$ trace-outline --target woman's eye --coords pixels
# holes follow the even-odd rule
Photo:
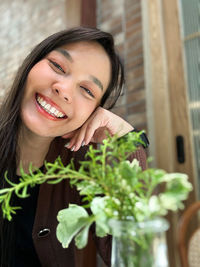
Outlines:
[[[52,64],[59,70],[64,73],[65,73],[65,72],[60,65],[55,62],[56,61],[49,60],[51,64]]]
[[[94,98],[94,96],[90,90],[82,86],[80,87],[89,95]]]

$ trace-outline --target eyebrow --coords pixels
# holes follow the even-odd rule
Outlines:
[[[55,49],[55,50],[60,53],[71,62],[73,62],[73,58],[71,56],[68,52],[67,50],[60,48],[59,48]],[[94,76],[92,75],[90,75],[90,79],[103,91],[103,86],[100,80]]]
[[[66,50],[61,48],[56,48],[58,49],[54,49],[60,53],[71,62],[73,62],[73,60],[71,56]]]
[[[90,77],[93,82],[103,91],[103,86],[100,80],[94,76],[92,74]]]

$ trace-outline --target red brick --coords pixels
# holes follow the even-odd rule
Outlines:
[[[134,70],[142,66],[143,66],[143,58],[138,58],[140,59],[134,60],[126,64],[126,70]]]
[[[132,48],[130,47],[128,48],[126,47],[127,50],[126,55],[127,58],[134,57],[138,56],[143,55],[143,48],[142,43],[138,44],[137,45],[135,44],[133,45],[132,43]]]
[[[132,41],[136,42],[134,41],[140,41],[141,42],[143,38],[142,39],[143,35],[141,30],[136,31],[134,33],[134,30],[132,35],[129,33],[131,33],[131,31],[127,32],[130,34],[129,38],[128,37],[127,42],[128,44],[134,42]]]
[[[130,92],[128,92],[127,97],[127,104],[130,104],[134,102],[140,102],[145,99],[146,95],[145,94],[145,90],[143,89],[139,89],[141,90],[137,90]]]
[[[127,104],[135,103],[136,102],[140,102],[145,99],[145,90],[143,89],[139,90],[136,90],[131,92],[127,94]]]
[[[142,74],[140,77],[136,78],[133,77],[132,80],[127,80],[126,84],[128,91],[132,92],[130,91],[140,90],[144,88],[144,78]]]
[[[124,47],[125,44],[123,43],[121,44],[116,46],[116,49],[120,55],[124,55],[123,54],[125,48]]]
[[[141,17],[141,6],[139,5],[135,5],[137,6],[133,6],[132,8],[127,8],[126,13],[126,20],[130,20],[132,18],[136,17],[140,15]]]
[[[127,64],[125,65],[126,69],[126,71],[133,71],[131,72],[135,73],[135,75],[134,78],[138,77],[139,76],[143,75],[143,67],[144,69],[143,63],[139,64],[133,62],[131,63],[127,65]],[[140,71],[142,68],[142,72]],[[140,73],[142,74],[138,75],[139,73]],[[136,72],[137,73],[138,73],[137,75]]]
[[[134,39],[136,40],[130,40],[130,42],[127,42],[125,47],[126,49],[126,53],[127,61],[131,61],[134,58],[143,57],[143,45],[142,40],[138,39]]]
[[[134,38],[130,39],[127,43],[126,41],[126,49],[127,49],[126,53],[128,57],[130,57],[132,52],[133,55],[137,55],[141,54],[142,51],[143,53],[143,43],[142,38]]]
[[[142,27],[141,23],[136,24],[134,27],[133,27],[126,30],[126,37],[128,38],[134,36],[135,34],[142,33]]]
[[[133,69],[132,71],[134,76],[134,79],[138,77],[140,77],[144,75],[144,70],[143,66],[138,67],[137,69]]]
[[[132,27],[132,26],[137,24],[140,23],[141,23],[141,16],[139,13],[138,15],[134,17],[127,21],[126,22],[126,28]]]
[[[117,15],[119,16],[112,17],[111,23],[110,24],[111,28],[116,27],[116,25],[121,24],[122,24],[122,16],[121,15]]]
[[[128,108],[128,114],[132,114],[141,113],[146,111],[146,105],[145,100],[140,101],[142,102],[132,102],[132,106],[131,104]]]
[[[125,6],[126,8],[130,8],[134,6],[138,6],[136,5],[140,4],[141,0],[125,0]]]
[[[146,112],[141,112],[143,113],[129,114],[128,113],[127,119],[129,122],[133,127],[141,129],[141,125],[146,125]]]

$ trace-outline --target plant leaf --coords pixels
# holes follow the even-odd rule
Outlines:
[[[76,235],[75,240],[75,242],[76,246],[80,249],[84,248],[87,244],[88,238],[89,226],[90,228],[91,223],[89,223]]]
[[[91,205],[91,209],[93,213],[94,214],[96,219],[95,218],[96,226],[96,235],[100,237],[104,237],[105,236],[109,233],[109,229],[107,221],[107,216],[105,212],[106,204],[106,197],[96,197],[92,200]]]
[[[59,211],[57,218],[59,222],[59,223],[57,227],[56,234],[58,239],[62,244],[63,248],[68,248],[69,244],[71,241],[83,227],[90,224],[90,219],[88,214],[86,210],[82,207],[74,204],[70,204],[68,208]],[[79,242],[79,245],[82,246],[82,242]]]

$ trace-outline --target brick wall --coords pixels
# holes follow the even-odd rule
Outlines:
[[[0,30],[1,35],[0,46],[1,57],[0,66],[0,99],[9,88],[13,79],[13,77],[19,65],[32,48],[46,37],[55,32],[66,28],[66,17],[65,0],[25,0],[0,0],[0,15],[1,13]]]
[[[126,86],[123,94],[120,98],[114,111],[128,120],[131,124],[140,129],[147,129],[146,107],[145,100],[144,75],[143,55],[142,36],[141,0],[119,0],[115,1],[105,0],[97,0],[97,26],[103,30],[108,31],[114,35],[115,43],[120,54],[124,59],[126,74]]]

